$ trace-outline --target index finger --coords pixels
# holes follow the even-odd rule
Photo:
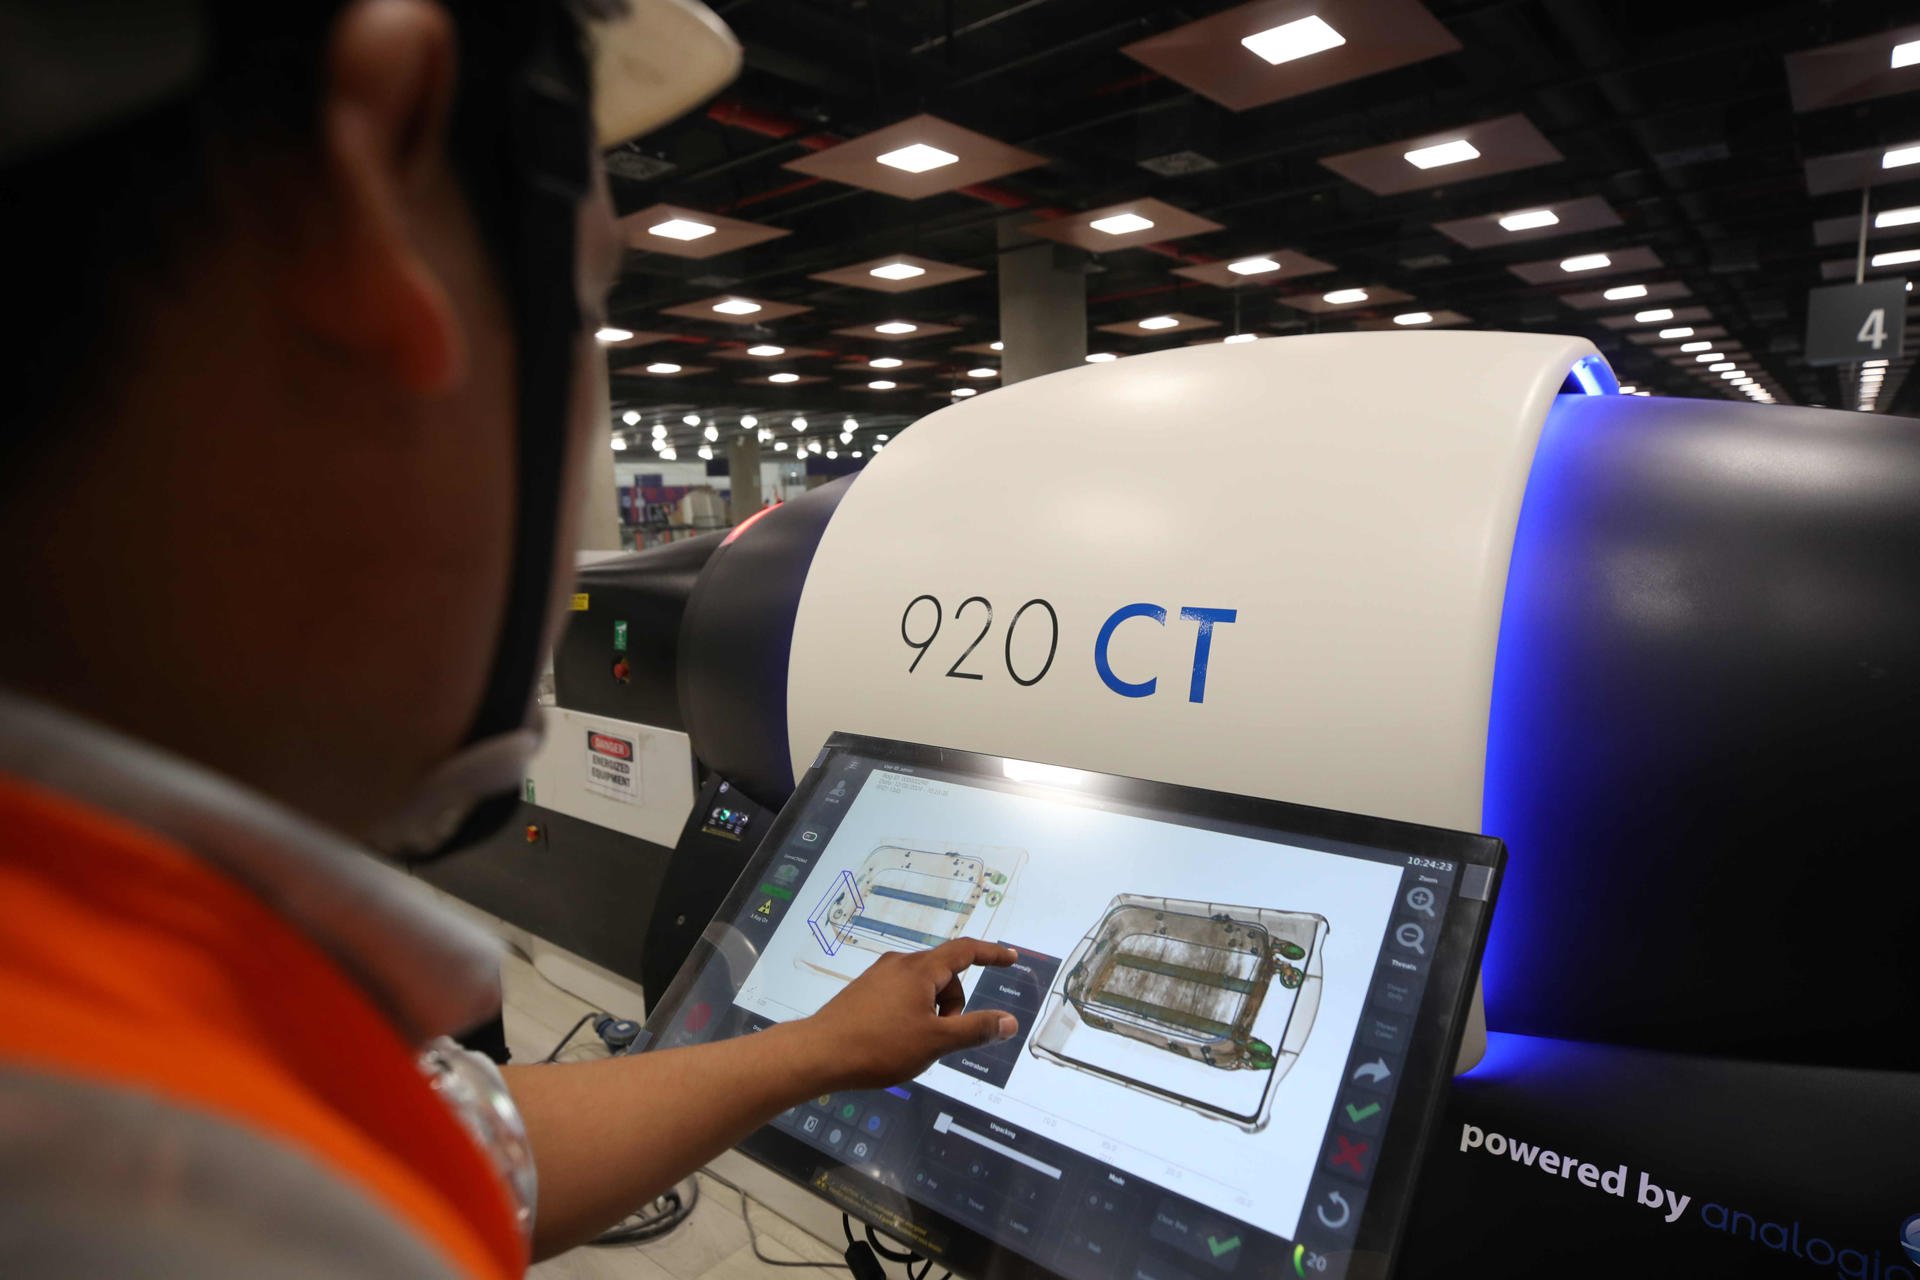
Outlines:
[[[924,954],[938,969],[940,986],[972,965],[993,966],[1006,966],[1018,959],[1018,952],[1013,948],[971,937],[963,937],[943,944]]]

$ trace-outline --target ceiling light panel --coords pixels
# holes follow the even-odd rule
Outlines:
[[[1404,152],[1404,159],[1418,168],[1424,170],[1460,163],[1480,158],[1481,152],[1465,139],[1456,139],[1418,148]]]
[[[1279,65],[1347,44],[1345,37],[1318,16],[1309,16],[1241,38],[1240,44],[1271,65]]]

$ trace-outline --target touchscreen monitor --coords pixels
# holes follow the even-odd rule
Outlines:
[[[977,935],[1018,949],[1017,964],[964,974],[968,1008],[1012,1011],[1020,1030],[1010,1041],[950,1056],[895,1088],[821,1096],[791,1110],[742,1144],[744,1151],[959,1273],[1173,1280],[1378,1275],[1386,1271],[1432,1112],[1454,1059],[1505,851],[1498,841],[1477,835],[911,744],[837,734],[824,749],[648,1023],[650,1049],[741,1035],[818,1010],[880,955]]]

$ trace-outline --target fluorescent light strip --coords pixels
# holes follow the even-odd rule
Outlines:
[[[1178,327],[1180,321],[1172,316],[1159,316],[1147,318],[1137,322],[1139,328],[1147,330],[1160,330]]]
[[[1404,326],[1415,326],[1431,323],[1433,319],[1431,313],[1421,311],[1398,314],[1392,317],[1393,323]]]
[[[1914,144],[1888,150],[1883,156],[1881,168],[1886,169],[1898,168],[1920,163],[1920,144]]]
[[[740,315],[751,314],[762,310],[761,304],[742,298],[731,298],[713,305],[712,310],[719,313],[733,315]]]
[[[1695,330],[1690,326],[1680,326],[1660,330],[1656,336],[1661,339],[1682,339],[1691,337]]]
[[[1227,264],[1227,270],[1238,275],[1248,275],[1263,274],[1280,269],[1280,264],[1271,258],[1263,257],[1254,257]]]
[[[1603,296],[1607,301],[1614,301],[1627,300],[1646,297],[1648,292],[1647,287],[1641,283],[1636,285],[1615,286],[1604,291]]]
[[[1671,309],[1661,308],[1635,313],[1634,320],[1638,323],[1656,323],[1671,320],[1674,314]]]
[[[646,371],[651,374],[666,375],[679,373],[682,369],[682,365],[666,362],[660,362],[646,365]]]
[[[871,269],[869,274],[874,277],[890,280],[903,280],[915,278],[926,274],[925,268],[902,262],[896,262]]]
[[[1874,255],[1870,261],[1870,266],[1877,267],[1897,266],[1920,261],[1920,248],[1888,252]]]
[[[1605,253],[1597,253],[1572,257],[1561,261],[1559,265],[1562,270],[1569,273],[1604,268],[1611,265],[1611,259]]]
[[[1711,342],[1703,340],[1683,343],[1680,349],[1681,353],[1688,353],[1708,350],[1713,346]]]
[[[1876,230],[1913,224],[1920,221],[1920,206],[1909,206],[1901,208],[1886,210],[1876,215],[1873,224]]]
[[[602,343],[615,343],[630,340],[634,335],[632,331],[610,326],[598,328],[595,334],[596,340]]]
[[[916,332],[918,325],[902,321],[879,323],[874,326],[877,333],[892,335],[902,335]]]
[[[1920,39],[1895,45],[1891,52],[1890,69],[1899,69],[1920,63]]]
[[[1323,295],[1323,302],[1332,305],[1341,305],[1365,301],[1368,296],[1367,290],[1356,288],[1331,291]]]

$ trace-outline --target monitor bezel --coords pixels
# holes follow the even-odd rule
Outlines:
[[[1410,1214],[1412,1184],[1444,1106],[1445,1088],[1459,1049],[1506,858],[1505,844],[1495,837],[1404,821],[1138,778],[1074,769],[1078,776],[1071,790],[1057,789],[1065,801],[1099,796],[1129,807],[1152,808],[1296,837],[1358,845],[1414,857],[1432,857],[1490,869],[1485,898],[1455,897],[1441,928],[1403,1065],[1405,1079],[1397,1092],[1352,1248],[1340,1255],[1348,1280],[1375,1280],[1388,1274]],[[957,1276],[989,1276],[1021,1280],[1059,1280],[1059,1273],[970,1225],[956,1221],[768,1124],[738,1143],[738,1151],[860,1221],[866,1205],[881,1205],[915,1228],[915,1236],[951,1242],[932,1256]],[[828,761],[849,754],[900,767],[938,769],[1005,781],[1008,757],[835,731],[816,755],[667,990],[651,1005],[640,1052],[655,1050],[706,966],[724,958],[717,929],[737,916],[782,847]],[[1017,779],[1020,785],[1044,792],[1046,784]],[[748,974],[731,975],[735,993]]]

